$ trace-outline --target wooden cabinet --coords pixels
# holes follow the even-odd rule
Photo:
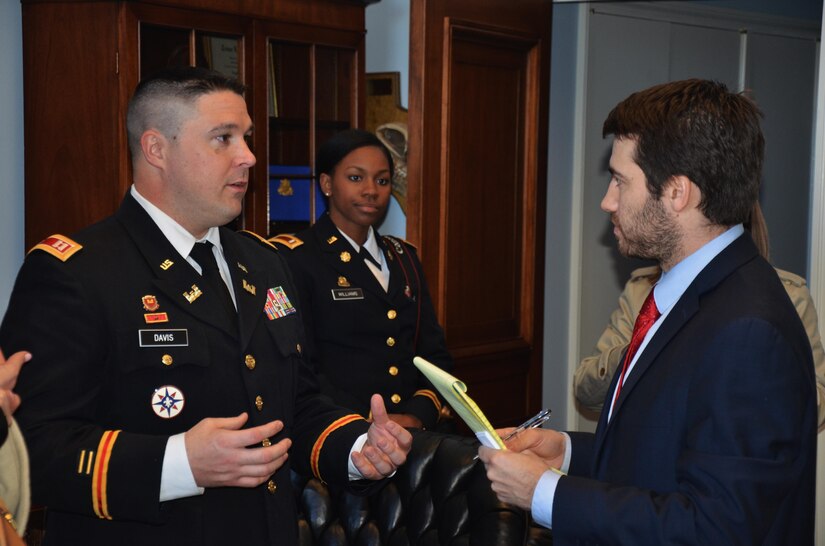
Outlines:
[[[272,231],[281,231],[308,222],[320,212],[312,179],[316,146],[337,130],[364,125],[364,8],[375,0],[173,0],[133,1],[22,0],[24,55],[25,133],[25,223],[27,248],[51,233],[69,234],[114,212],[131,183],[124,116],[129,98],[139,79],[163,67],[178,64],[206,66],[237,77],[248,86],[246,99],[255,127],[251,145],[258,161],[251,174],[251,184],[238,226],[267,235],[271,222],[281,222]],[[283,199],[300,201],[297,207],[283,207]],[[282,218],[286,210],[300,209],[292,218]]]

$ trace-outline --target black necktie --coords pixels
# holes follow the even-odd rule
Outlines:
[[[216,259],[212,250],[213,244],[207,240],[203,242],[196,243],[190,253],[190,255],[201,267],[202,271],[202,275],[209,287],[217,293],[226,310],[233,318],[233,326],[237,313],[228,288],[220,273]]]
[[[381,271],[382,267],[378,260],[367,250],[365,246],[361,246],[359,254],[363,259],[372,263]]]

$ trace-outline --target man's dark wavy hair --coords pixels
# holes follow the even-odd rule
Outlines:
[[[700,188],[702,197],[699,207],[707,219],[715,225],[729,226],[747,221],[758,197],[764,153],[764,139],[760,124],[761,113],[754,102],[742,94],[731,93],[723,83],[705,80],[692,79],[659,85],[632,94],[618,104],[608,115],[603,126],[603,136],[612,135],[618,138],[633,138],[636,142],[636,162],[646,176],[648,189],[653,196],[660,197],[668,180],[677,175],[686,176]]]

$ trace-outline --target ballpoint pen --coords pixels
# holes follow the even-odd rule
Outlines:
[[[501,440],[506,441],[512,438],[521,431],[531,428],[537,428],[543,425],[550,417],[551,411],[548,407],[540,411],[534,416],[518,426],[509,434]]]
[[[550,417],[551,411],[548,407],[538,412],[537,414],[518,426],[509,434],[501,440],[505,442],[513,437],[520,432],[530,428],[537,428],[543,425]],[[480,456],[476,455],[473,460],[477,460]]]

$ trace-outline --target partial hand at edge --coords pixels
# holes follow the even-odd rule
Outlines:
[[[286,438],[268,447],[247,448],[247,446],[261,446],[263,439],[273,437],[283,429],[283,422],[273,421],[256,427],[241,429],[249,417],[245,412],[235,417],[227,418],[206,418],[187,431],[184,437],[188,460],[196,483],[200,487],[232,486],[249,488],[258,486],[265,481],[286,462],[292,441]]]
[[[352,453],[352,460],[355,466],[364,478],[374,480],[381,479],[390,475],[405,461],[411,447],[412,435],[403,427],[389,418],[383,400],[380,395],[374,394],[371,399],[371,409],[373,421],[368,431],[367,440],[361,451]]]
[[[20,371],[23,364],[31,360],[32,356],[28,351],[18,351],[6,360],[3,353],[0,349],[0,408],[5,416],[9,419],[19,406],[21,402],[20,397],[12,390],[15,386]]]

